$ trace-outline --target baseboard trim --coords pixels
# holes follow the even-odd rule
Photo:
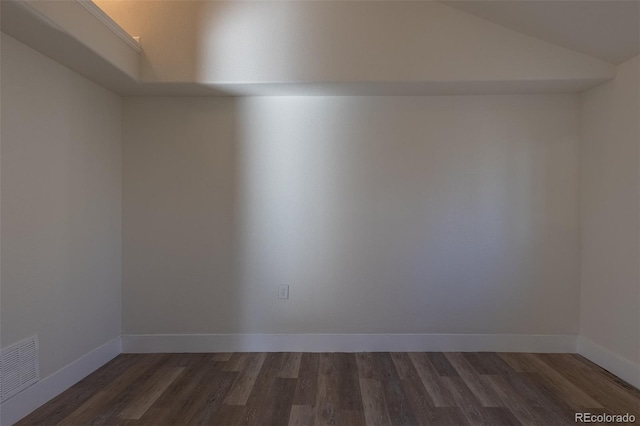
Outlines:
[[[8,426],[13,424],[90,374],[122,352],[121,337],[116,337],[59,370],[22,391],[0,405],[0,425]]]
[[[616,354],[588,339],[579,335],[577,343],[577,352],[581,355],[624,380],[635,387],[640,389],[640,366]]]
[[[525,335],[503,334],[129,334],[122,336],[123,353],[177,353],[200,352],[349,352],[404,351],[453,351],[460,352],[483,351],[518,352],[547,352],[576,353],[577,335]]]

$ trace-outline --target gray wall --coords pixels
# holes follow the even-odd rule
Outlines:
[[[614,80],[583,93],[581,100],[582,135],[580,156],[581,172],[581,210],[582,246],[581,269],[582,273],[580,334],[609,351],[640,366],[640,179],[639,173],[640,139],[640,90],[638,77],[640,73],[640,58],[636,58],[618,66],[618,73]]]
[[[1,347],[6,346],[34,334],[39,334],[41,378],[46,377],[120,334],[121,330],[121,99],[57,63],[2,33],[2,73],[1,220],[2,243],[1,262]]]
[[[282,333],[401,332],[575,334],[578,328],[579,306],[578,155],[578,97],[573,95],[414,97],[294,97],[229,99],[197,98],[132,98],[124,100],[123,333]],[[290,284],[290,301],[276,299],[277,284]]]

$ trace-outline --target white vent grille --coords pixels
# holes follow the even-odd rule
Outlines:
[[[29,338],[3,349],[0,353],[0,401],[4,401],[39,380],[38,343],[37,335]]]

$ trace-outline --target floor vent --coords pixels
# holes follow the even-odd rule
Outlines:
[[[39,353],[37,336],[33,336],[8,347],[0,351],[0,402],[4,401],[31,385],[35,383],[39,380],[39,362],[38,357]]]

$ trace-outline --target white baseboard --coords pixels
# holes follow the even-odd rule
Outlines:
[[[200,352],[343,352],[410,351],[459,351],[540,352],[576,353],[576,335],[525,335],[503,334],[131,334],[122,336],[123,353],[177,353]]]
[[[640,388],[640,366],[616,354],[584,337],[580,336],[578,338],[577,352],[581,355],[629,383],[637,388]]]
[[[121,337],[113,339],[52,374],[29,387],[9,399],[0,405],[0,425],[5,426],[12,425],[40,406],[47,402],[96,370],[121,353]]]

